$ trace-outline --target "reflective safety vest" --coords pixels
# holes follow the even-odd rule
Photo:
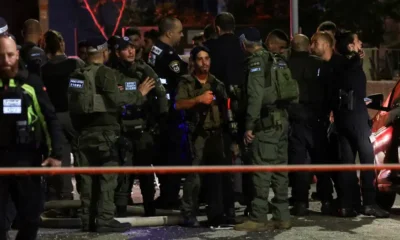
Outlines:
[[[44,134],[49,152],[51,152],[51,140],[46,123],[39,104],[34,88],[26,83],[21,85],[15,82],[14,79],[10,79],[7,86],[0,78],[0,148],[11,149],[19,148],[36,149],[40,147]]]

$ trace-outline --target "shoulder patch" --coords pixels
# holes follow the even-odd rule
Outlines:
[[[173,72],[178,73],[180,72],[180,65],[179,61],[175,60],[175,61],[170,62],[169,65],[170,68]]]
[[[82,89],[84,88],[84,82],[83,80],[75,79],[70,79],[69,87],[71,88],[75,88]]]
[[[249,64],[250,69],[251,68],[256,67],[261,65],[262,64],[258,61],[254,62],[253,62]]]
[[[160,55],[161,54],[163,50],[158,47],[154,45],[151,50],[151,52],[152,52],[157,55]]]
[[[132,91],[137,90],[137,86],[136,82],[125,82],[125,90],[128,91]]]
[[[250,70],[251,74],[253,72],[260,72],[261,70],[261,68],[259,67],[255,67],[257,68],[251,68]]]

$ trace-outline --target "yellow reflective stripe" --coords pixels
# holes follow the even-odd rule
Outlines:
[[[3,82],[0,78],[0,87],[3,87]]]
[[[14,79],[10,79],[9,82],[9,87],[13,87],[11,88],[16,87],[16,85]]]
[[[46,143],[48,147],[49,152],[50,154],[52,150],[51,143],[51,138],[49,133],[48,130],[47,124],[43,115],[38,101],[36,95],[34,88],[26,84],[24,84],[20,87],[22,88],[30,95],[33,101],[33,106],[36,113],[38,117],[44,133],[46,138]]]
[[[35,113],[33,106],[31,106],[33,105],[29,106],[27,110],[28,110],[27,116],[28,118],[28,125],[30,125],[30,126],[34,124],[39,118],[38,117]]]

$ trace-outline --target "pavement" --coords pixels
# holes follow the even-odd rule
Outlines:
[[[349,239],[353,240],[376,239],[382,240],[389,239],[397,239],[400,225],[400,198],[397,198],[391,217],[388,219],[376,219],[372,217],[361,216],[351,219],[346,219],[320,215],[320,202],[310,202],[310,215],[306,217],[292,217],[293,228],[286,231],[275,231],[259,233],[250,233],[234,231],[233,229],[221,229],[199,228],[195,229],[178,226],[143,227],[133,228],[129,231],[124,233],[96,234],[98,233],[84,233],[77,229],[49,229],[41,228],[38,237],[39,240],[82,240],[90,239],[97,240],[128,240],[132,239],[145,240],[210,240],[215,239],[228,240],[257,239],[292,240],[302,240],[339,239],[344,240]],[[140,201],[140,189],[135,188],[133,197],[136,202]],[[237,216],[243,214],[244,207],[237,204]],[[206,216],[200,216],[198,221],[206,221]],[[15,238],[16,232],[11,230],[10,236]],[[315,186],[313,186],[311,191],[315,191]]]

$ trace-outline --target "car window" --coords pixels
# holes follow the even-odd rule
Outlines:
[[[394,90],[392,92],[388,97],[386,101],[385,101],[383,105],[384,107],[388,107],[389,106],[391,108],[395,107],[395,104],[398,103],[400,96],[400,80],[395,86]],[[390,101],[390,104],[387,103]]]

